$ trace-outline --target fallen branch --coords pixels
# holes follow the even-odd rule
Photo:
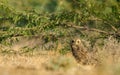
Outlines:
[[[112,27],[113,30],[114,28],[115,32],[109,32],[98,29],[94,28],[90,28],[86,26],[87,27],[83,26],[76,26],[76,25],[72,23],[68,23],[64,25],[66,25],[66,26],[78,29],[82,30],[93,31],[100,33],[102,33],[108,35],[114,35],[116,37],[120,37],[120,31],[116,31],[118,30],[113,26]]]

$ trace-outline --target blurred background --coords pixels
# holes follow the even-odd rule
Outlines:
[[[120,1],[118,0],[43,0],[18,0],[20,1],[12,0],[0,0],[0,43],[6,45],[12,46],[22,39],[25,39],[31,43],[34,43],[33,47],[28,44],[23,45],[25,46],[21,46],[19,47],[29,46],[32,48],[34,48],[40,44],[39,48],[43,48],[47,49],[56,48],[60,44],[61,44],[66,48],[59,49],[66,51],[66,50],[70,50],[69,45],[69,40],[75,37],[85,38],[83,39],[90,41],[91,46],[92,48],[95,44],[97,40],[102,40],[111,36],[117,39],[118,40],[120,40],[120,8]],[[41,41],[39,42],[35,42],[36,40]],[[34,41],[29,41],[32,40]],[[43,46],[45,47],[40,47]]]

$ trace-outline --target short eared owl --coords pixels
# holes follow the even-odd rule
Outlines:
[[[91,58],[89,51],[87,51],[87,50],[84,46],[81,40],[77,38],[75,39],[73,39],[70,44],[71,46],[73,56],[74,56],[78,63],[80,63],[84,65],[87,65],[91,63],[91,61],[93,61]]]

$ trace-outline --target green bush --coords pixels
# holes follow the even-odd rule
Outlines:
[[[35,0],[37,1],[31,0],[24,0],[26,1],[21,0],[17,1],[13,0],[1,0],[0,3],[0,43],[3,44],[7,43],[7,41],[5,40],[12,39],[12,37],[27,36],[27,37],[34,36],[44,36],[42,39],[46,41],[46,38],[48,38],[52,35],[56,41],[59,41],[61,39],[69,39],[64,41],[66,43],[67,43],[63,49],[69,49],[68,46],[68,40],[77,36],[83,38],[87,39],[91,41],[93,45],[96,40],[100,38],[105,38],[111,36],[115,37],[115,38],[119,39],[120,33],[119,29],[120,29],[120,4],[119,0],[60,0],[43,0],[45,1],[39,0]],[[52,37],[48,42],[45,43],[52,42],[50,41],[54,42]],[[61,50],[62,51],[59,51],[63,53],[67,51]],[[105,32],[100,32],[103,31]]]

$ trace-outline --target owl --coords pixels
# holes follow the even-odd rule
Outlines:
[[[77,39],[73,39],[70,44],[72,51],[72,53],[77,62],[83,65],[85,65],[94,64],[95,60],[94,62],[90,52],[86,49],[88,48],[85,48],[85,47],[80,39],[76,38]]]

